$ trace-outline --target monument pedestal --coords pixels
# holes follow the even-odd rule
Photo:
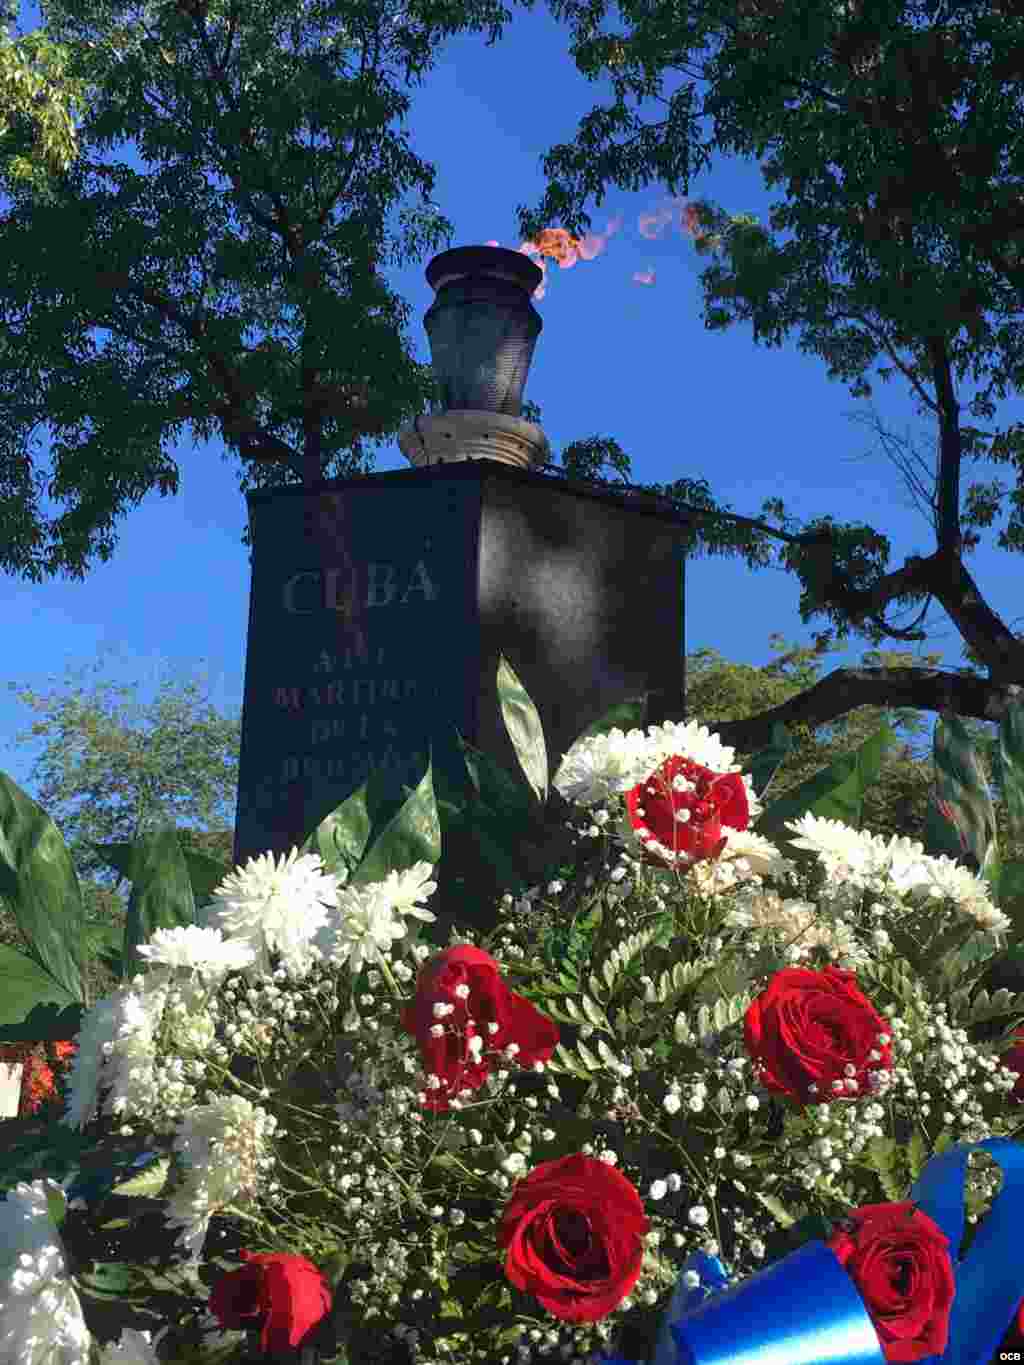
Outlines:
[[[680,519],[646,506],[626,505],[622,495],[486,458],[364,476],[323,485],[318,491],[289,488],[248,493],[253,542],[252,579],[240,755],[235,863],[264,852],[286,853],[379,767],[389,772],[395,794],[423,777],[430,742],[434,764],[461,786],[464,773],[454,730],[519,777],[518,760],[504,727],[496,690],[498,658],[504,655],[531,696],[543,722],[550,777],[577,735],[616,704],[649,694],[648,724],[681,714],[684,694],[683,567]]]

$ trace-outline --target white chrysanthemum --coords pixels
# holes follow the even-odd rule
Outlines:
[[[717,773],[738,772],[740,766],[734,763],[735,750],[695,721],[683,723],[667,721],[660,725],[649,726],[646,735],[637,728],[626,733],[616,727],[605,735],[589,737],[577,742],[566,754],[554,779],[554,786],[565,798],[583,806],[603,804],[637,786],[673,755],[687,758]],[[744,776],[752,822],[762,811],[749,778]]]
[[[0,1361],[29,1365],[88,1365],[91,1339],[75,1288],[68,1277],[61,1239],[50,1209],[64,1207],[64,1189],[50,1178],[16,1185],[0,1203]]]
[[[156,930],[147,944],[139,946],[138,951],[150,964],[175,969],[189,969],[209,979],[221,978],[229,972],[239,970],[252,964],[256,957],[256,951],[252,944],[242,939],[225,939],[221,928],[190,925]]]
[[[118,1030],[120,990],[101,999],[82,1015],[80,1029],[74,1039],[77,1049],[72,1058],[69,1074],[69,1094],[67,1111],[58,1122],[64,1125],[81,1129],[96,1116],[103,1059],[103,1045],[113,1040]]]
[[[119,1343],[112,1342],[103,1348],[98,1365],[159,1365],[159,1359],[151,1342],[151,1333],[130,1328],[123,1328]],[[169,1328],[163,1328],[157,1337],[158,1341]]]
[[[735,749],[722,743],[719,737],[694,720],[684,723],[667,721],[660,725],[648,727],[649,747],[649,758],[653,760],[652,771],[672,755],[679,755],[718,773],[737,772],[741,769],[735,762]]]
[[[244,1195],[251,1197],[259,1191],[265,1169],[274,1162],[268,1150],[268,1140],[277,1126],[277,1120],[262,1108],[237,1095],[216,1097],[211,1103],[192,1110],[180,1124],[172,1145],[181,1158],[184,1178],[167,1201],[166,1219],[170,1225],[181,1229],[175,1244],[186,1250],[194,1267],[198,1263],[212,1214]]]
[[[744,860],[748,866],[744,872],[745,876],[781,877],[794,869],[794,863],[785,857],[773,842],[749,829],[738,830],[723,825],[722,832],[728,841],[721,856],[723,860],[731,861]]]
[[[639,729],[626,733],[616,727],[606,734],[580,740],[566,753],[552,783],[564,798],[586,807],[605,804],[614,796],[627,791],[637,784],[648,771],[650,742]]]
[[[1002,932],[1010,926],[1011,920],[991,902],[989,884],[983,879],[945,855],[927,858],[930,883],[941,896],[950,898],[958,904],[962,913],[978,922],[979,926],[991,932]]]
[[[908,894],[927,884],[930,876],[928,857],[924,853],[923,844],[904,836],[893,836],[887,841],[881,836],[873,836],[871,843],[878,875],[886,877],[889,886],[900,895]]]
[[[814,852],[823,863],[841,863],[855,871],[861,869],[870,855],[870,846],[862,834],[841,822],[820,817],[805,813],[796,820],[787,822],[785,827],[795,831],[798,836],[787,841],[795,847]]]
[[[215,900],[205,911],[205,922],[221,927],[228,938],[246,940],[257,952],[256,966],[261,970],[269,969],[268,952],[278,951],[287,970],[301,976],[319,956],[311,941],[328,920],[328,906],[334,906],[343,878],[325,871],[319,854],[300,854],[295,847],[278,863],[270,853],[249,859],[244,869],[230,874],[213,893]]]
[[[154,1070],[156,1055],[156,1036],[168,995],[168,987],[163,976],[154,974],[120,991],[120,1009],[115,1039],[104,1069],[103,1081],[110,1084],[102,1106],[104,1114],[116,1116],[125,1112],[140,1113],[148,1111],[157,1100]]]
[[[83,1015],[81,1028],[75,1040],[79,1046],[71,1067],[68,1110],[59,1122],[81,1129],[100,1112],[99,1093],[107,1089],[101,1111],[109,1116],[153,1103],[154,1093],[155,1032],[160,1020],[167,994],[166,974],[161,970],[138,976],[99,1002]]]
[[[435,891],[437,884],[431,879],[432,865],[422,861],[401,872],[390,871],[384,881],[361,887],[346,887],[339,890],[336,907],[330,914],[328,924],[318,932],[314,941],[327,960],[344,965],[355,975],[364,965],[378,961],[382,955],[389,955],[393,944],[407,934],[407,927],[401,916],[410,915],[425,922],[434,922],[436,918],[431,912],[419,908],[419,903]]]
[[[433,865],[425,861],[420,861],[403,871],[390,871],[383,882],[371,884],[391,904],[395,913],[401,916],[410,915],[424,922],[435,922],[436,916],[419,905],[437,890],[437,884],[433,879]]]

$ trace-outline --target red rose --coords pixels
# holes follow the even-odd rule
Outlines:
[[[517,1183],[503,1214],[498,1234],[500,1244],[506,1252],[505,1275],[516,1288],[534,1296],[551,1314],[566,1322],[599,1322],[623,1301],[639,1278],[643,1256],[643,1239],[650,1226],[636,1188],[616,1168],[583,1154],[575,1154],[540,1164]]]
[[[526,999],[510,990],[500,976],[498,962],[489,954],[473,945],[459,944],[427,959],[419,971],[415,1000],[404,1007],[399,1018],[403,1028],[417,1039],[425,1072],[440,1077],[441,1088],[427,1091],[425,1106],[435,1112],[447,1112],[450,1100],[465,1088],[477,1090],[492,1069],[487,1053],[505,1049],[513,1042],[520,1048],[513,1058],[518,1065],[529,1068],[537,1061],[549,1061],[561,1037],[557,1025]],[[454,1007],[443,1017],[435,1016],[432,1008],[436,1002]],[[477,1036],[483,1042],[474,1059],[469,1040]],[[443,1034],[432,1036],[434,1026],[443,1027]],[[469,988],[463,996],[456,993],[459,986]]]
[[[654,774],[625,794],[628,818],[642,846],[654,840],[680,855],[684,863],[717,858],[728,842],[722,832],[722,824],[738,830],[748,828],[749,809],[743,777],[740,773],[717,774],[703,766],[681,756],[672,756],[664,762]],[[644,847],[643,862],[660,867],[669,866],[669,860],[655,850]],[[677,776],[692,784],[693,790],[682,792],[674,790],[672,785]],[[688,812],[688,819],[679,822],[677,812]]]
[[[332,1302],[331,1291],[317,1267],[301,1256],[286,1254],[254,1254],[242,1249],[240,1256],[247,1264],[218,1278],[210,1293],[209,1308],[225,1330],[261,1329],[260,1349],[266,1355],[283,1353],[297,1348],[330,1310]]]
[[[745,1042],[764,1086],[802,1104],[856,1097],[865,1093],[869,1071],[892,1067],[891,1043],[881,1043],[878,1036],[887,1031],[887,1024],[858,988],[854,972],[830,966],[821,971],[795,967],[777,971],[766,988],[752,1003],[745,1014]]]
[[[887,1362],[911,1362],[942,1355],[947,1345],[950,1310],[956,1292],[948,1240],[933,1220],[909,1201],[865,1206],[851,1213],[852,1231],[837,1230],[827,1243],[857,1286],[875,1328]]]

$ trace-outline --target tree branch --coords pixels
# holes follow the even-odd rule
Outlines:
[[[773,725],[780,722],[790,728],[801,725],[817,728],[859,707],[912,708],[940,713],[949,709],[959,715],[997,723],[1010,703],[1024,701],[1024,686],[1017,684],[995,685],[988,679],[927,668],[843,668],[837,669],[807,690],[776,707],[750,718],[716,724],[712,718],[699,718],[727,745],[746,757],[770,745]],[[683,715],[666,716],[668,720],[683,721]],[[1024,666],[1017,675],[1024,681]]]
[[[959,423],[959,407],[954,392],[947,347],[940,337],[930,337],[927,342],[937,399],[940,434],[939,448],[937,545],[940,550],[950,547],[960,548],[962,540],[959,516],[960,472],[962,447]]]

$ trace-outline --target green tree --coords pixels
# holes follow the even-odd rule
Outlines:
[[[93,843],[130,842],[170,821],[177,827],[183,845],[231,864],[241,718],[222,716],[203,697],[195,680],[177,688],[165,680],[155,701],[149,707],[116,705],[137,690],[137,683],[124,687],[96,683],[89,691],[70,687],[70,676],[63,689],[40,695],[13,682],[7,685],[39,718],[15,741],[46,740],[31,770],[31,795],[55,821],[67,845],[80,883],[86,915],[124,927],[130,887],[92,848]],[[99,961],[90,962],[86,971],[90,1000],[114,988],[114,978]],[[0,907],[0,942],[23,948],[22,936],[11,914]]]
[[[4,21],[0,26],[0,144],[7,175],[42,197],[48,193],[51,177],[61,174],[79,153],[74,118],[84,108],[87,95],[83,82],[67,78],[67,50],[51,41],[44,30],[37,30],[11,40],[8,23],[17,15],[18,5],[11,3],[0,12]]]
[[[920,665],[841,668],[782,705],[732,724],[722,738],[748,752],[768,744],[773,723],[820,725],[864,705],[943,711],[993,722],[1024,683],[1024,644],[988,605],[964,562],[1008,495],[996,485],[974,484],[961,499],[961,464],[980,458],[1017,467],[1001,549],[1024,549],[1024,423],[1001,429],[961,422],[961,385],[976,388],[967,410],[976,422],[991,422],[998,402],[1021,388],[1024,370],[1020,328],[1024,274],[1024,149],[1019,132],[1024,103],[1024,9],[998,0],[785,0],[621,0],[621,27],[607,32],[605,0],[552,0],[552,12],[572,26],[572,55],[581,74],[610,76],[616,101],[585,114],[573,143],[554,146],[542,161],[549,185],[539,206],[518,211],[525,239],[556,222],[577,236],[591,225],[583,203],[613,184],[632,191],[654,181],[681,195],[715,153],[757,157],[767,187],[782,190],[765,225],[702,200],[688,205],[683,217],[710,263],[702,273],[705,327],[713,331],[749,321],[755,344],[776,348],[791,334],[857,397],[871,397],[873,379],[902,381],[936,424],[935,551],[888,571],[889,539],[870,526],[820,517],[799,529],[778,498],[765,501],[762,520],[735,516],[687,480],[647,487],[672,499],[693,519],[692,552],[742,553],[750,564],[777,562],[801,580],[801,620],[826,617],[825,642],[856,632],[871,642],[924,640],[921,622],[932,600],[941,605],[964,640],[966,657],[976,666],[950,671]],[[580,459],[614,462],[616,442],[598,436],[576,444]],[[647,123],[638,107],[654,99],[665,108],[665,118]],[[894,606],[921,610],[909,626],[888,619]],[[669,71],[689,77],[667,98],[660,92]]]
[[[421,82],[446,35],[488,26],[492,43],[509,15],[496,0],[412,0],[399,13],[384,0],[344,0],[308,8],[292,0],[181,0],[126,19],[113,0],[58,0],[47,6],[47,38],[60,46],[68,79],[82,83],[91,96],[78,135],[80,154],[40,193],[0,168],[13,207],[0,221],[4,301],[0,305],[0,361],[5,397],[0,425],[0,567],[35,581],[59,572],[82,578],[93,555],[110,559],[115,519],[152,489],[177,491],[178,467],[167,451],[186,426],[196,441],[219,437],[242,461],[242,490],[367,472],[372,459],[363,442],[388,440],[437,394],[430,368],[413,360],[405,333],[409,307],[389,290],[378,269],[386,253],[396,263],[450,243],[452,227],[429,203],[435,171],[411,152],[406,132],[391,127],[411,106],[395,79]],[[51,429],[54,472],[47,491],[67,508],[50,521],[39,508],[44,479],[33,463],[32,436],[43,423]],[[141,175],[110,152],[120,143],[135,143],[149,168]],[[386,231],[386,216],[400,205],[400,239]],[[419,203],[401,203],[409,189],[419,190]]]

